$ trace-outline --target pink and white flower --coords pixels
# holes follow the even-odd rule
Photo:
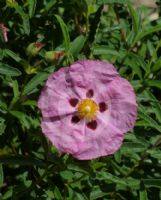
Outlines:
[[[137,114],[137,108],[136,97],[132,87],[128,81],[123,78],[121,78],[113,65],[108,63],[96,60],[86,60],[82,61],[78,61],[68,67],[62,68],[58,71],[50,75],[41,93],[38,103],[38,107],[40,108],[42,115],[42,122],[41,124],[42,130],[46,137],[56,146],[59,151],[71,154],[74,157],[81,160],[87,160],[97,158],[101,156],[111,155],[118,150],[121,145],[126,132],[133,128]]]

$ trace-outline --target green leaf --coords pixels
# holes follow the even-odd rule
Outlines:
[[[29,35],[30,33],[30,25],[29,18],[27,14],[26,14],[22,16],[23,23],[23,27],[25,34]]]
[[[15,100],[16,99],[18,98],[20,94],[19,89],[18,81],[17,80],[13,80],[12,82],[13,88],[13,92]]]
[[[152,67],[152,71],[155,72],[161,69],[161,57],[157,59],[154,63]]]
[[[37,0],[26,0],[28,1],[29,13],[29,17],[32,18],[34,16],[36,8],[37,2]]]
[[[41,167],[46,167],[46,163],[45,163],[42,161],[29,156],[0,156],[0,163],[1,163],[5,165],[22,165],[20,166],[27,165],[32,165],[30,166],[35,165]]]
[[[140,104],[138,108],[139,116],[141,119],[145,120],[145,122],[148,122],[149,126],[152,127],[160,132],[161,132],[161,126],[153,119],[146,113],[146,109],[144,109],[144,107]]]
[[[103,171],[101,172],[97,172],[97,179],[100,180],[104,180],[108,183],[114,183],[122,185],[132,187],[130,188],[137,187],[138,187],[140,183],[140,181],[136,179],[130,177],[128,178],[120,178],[111,174],[107,172],[103,172]]]
[[[72,57],[77,57],[77,56],[83,47],[86,40],[85,36],[82,35],[78,36],[73,42],[72,41],[70,45],[69,52],[74,56]]]
[[[148,152],[150,155],[150,156],[159,160],[161,160],[161,150],[148,150]]]
[[[135,59],[135,64],[136,62],[137,66],[140,66],[145,72],[146,68],[146,64],[147,65],[144,60],[141,56],[136,54],[132,52],[129,52],[128,55],[133,58],[134,61]]]
[[[149,91],[145,91],[146,95],[150,98],[148,99],[151,100],[150,102],[152,106],[152,109],[154,110],[154,114],[155,113],[157,118],[160,123],[161,123],[161,102],[159,102],[153,94]]]
[[[109,55],[107,54],[114,56],[119,57],[117,58],[122,58],[124,54],[124,52],[120,52],[114,49],[108,48],[110,47],[105,46],[101,45],[103,46],[94,45],[93,50],[93,55]]]
[[[147,193],[147,191],[146,190],[142,190],[140,191],[139,192],[139,200],[148,200]]]
[[[45,11],[47,12],[55,5],[57,1],[55,0],[51,0],[46,4],[45,5]]]
[[[8,189],[3,195],[3,199],[0,200],[2,200],[11,199],[13,196],[13,188],[11,187],[9,188]]]
[[[90,200],[96,200],[108,194],[104,193],[106,192],[101,191],[100,187],[98,186],[94,186],[96,187],[93,187],[91,192],[90,195]]]
[[[161,188],[161,179],[142,179],[145,186],[145,187],[149,188],[152,187]]]
[[[81,172],[87,174],[88,172],[79,166],[78,165],[70,164],[67,166],[68,169],[72,171]]]
[[[30,116],[27,114],[23,112],[15,110],[11,110],[13,111],[9,111],[10,114],[18,119],[21,124],[22,127],[28,129],[32,128],[31,127],[31,126],[36,127],[39,125],[38,120],[36,117],[35,119]]]
[[[6,49],[4,50],[5,56],[8,56],[15,60],[16,62],[20,62],[22,60],[17,54],[12,51],[8,49]]]
[[[29,35],[30,31],[30,26],[29,19],[28,15],[24,12],[23,8],[17,4],[16,4],[14,8],[15,8],[16,12],[21,16],[23,29],[25,34]]]
[[[4,120],[1,116],[0,119],[0,134],[1,136],[4,132],[6,127],[5,122],[5,118]]]
[[[70,42],[70,38],[68,30],[68,28],[61,17],[59,15],[55,15],[56,18],[60,25],[63,35],[65,48],[67,53],[68,49],[69,51]]]
[[[2,164],[0,164],[0,188],[3,184],[4,180],[3,168]]]
[[[43,81],[47,79],[49,75],[48,73],[44,72],[40,72],[38,73],[28,82],[24,88],[24,89],[22,94],[25,95],[29,94],[39,85],[43,83]]]
[[[21,75],[21,71],[20,71],[16,68],[9,66],[11,65],[5,64],[0,62],[0,74],[6,75],[9,76],[20,76]]]
[[[124,142],[121,149],[120,148],[121,154],[125,154],[129,152],[131,153],[132,152],[141,152],[145,149],[147,148],[147,144],[136,142]]]
[[[116,3],[121,4],[129,3],[131,1],[127,0],[97,0],[97,4],[112,4]]]
[[[137,74],[140,79],[141,81],[142,79],[142,72],[140,68],[140,64],[139,66],[136,59],[132,57],[134,55],[130,54],[129,55],[124,62],[126,62],[124,63],[132,69],[132,73],[135,74]]]
[[[159,24],[155,26],[153,26],[147,27],[146,30],[143,30],[139,32],[137,36],[136,36],[132,46],[135,46],[133,45],[137,43],[136,42],[142,39],[150,34],[155,33],[153,32],[157,32],[161,30],[161,25]]]
[[[3,51],[0,47],[0,61],[2,61],[4,56],[4,49]],[[1,37],[1,33],[0,35]]]
[[[161,89],[161,80],[148,80],[144,82],[149,86],[153,87],[157,87],[157,88]]]
[[[132,31],[136,34],[137,34],[139,29],[140,23],[139,21],[141,20],[138,18],[138,12],[136,12],[136,8],[135,10],[132,4],[131,6],[131,3],[128,3],[127,6],[129,10],[130,14],[132,18],[132,24],[133,30]]]
[[[57,186],[55,186],[54,191],[54,198],[61,200],[65,199],[63,198],[59,189]]]
[[[52,66],[48,68],[47,67],[46,71],[37,73],[25,86],[22,94],[25,95],[26,95],[32,92],[36,87],[44,82],[48,77],[51,71],[51,68],[49,73],[48,71],[47,73],[47,70],[52,67],[52,71],[56,70],[55,69],[55,66]]]
[[[88,200],[88,198],[84,195],[86,194],[82,193],[74,192],[75,198],[73,199],[80,200]]]

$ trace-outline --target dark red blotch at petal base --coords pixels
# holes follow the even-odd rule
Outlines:
[[[102,112],[106,111],[108,108],[107,104],[104,102],[100,102],[99,105],[99,111]]]
[[[89,89],[86,94],[87,99],[88,98],[92,98],[94,95],[94,91],[91,89]]]
[[[75,107],[77,105],[78,101],[78,99],[74,98],[73,98],[69,100],[70,105],[73,107]]]
[[[93,130],[95,130],[97,127],[97,121],[93,120],[93,121],[87,123],[87,127]]]
[[[73,124],[74,123],[78,123],[80,120],[81,119],[77,116],[73,116],[71,120]]]

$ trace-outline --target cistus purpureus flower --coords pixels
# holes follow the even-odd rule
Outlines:
[[[2,32],[4,41],[7,42],[8,42],[7,29],[3,23],[0,23],[0,31]]]
[[[78,61],[68,67],[62,68],[56,72],[50,75],[39,97],[38,106],[42,114],[42,120],[41,124],[42,130],[45,135],[56,147],[61,152],[68,153],[80,160],[88,160],[112,154],[120,148],[124,137],[124,133],[132,129],[135,123],[137,112],[136,96],[130,83],[120,76],[113,65],[102,61],[94,60],[85,60],[83,61]]]

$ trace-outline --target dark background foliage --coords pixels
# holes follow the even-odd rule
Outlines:
[[[161,4],[158,0],[156,6],[150,8],[140,5],[136,7],[127,0],[56,0],[0,0],[0,23],[4,23],[7,28],[8,36],[8,42],[4,41],[2,31],[0,35],[0,159],[0,200],[12,199],[16,200],[21,199],[25,200],[40,199],[49,200],[53,199],[60,200],[93,200],[97,199],[108,200],[161,200],[161,106],[160,102],[161,98],[161,25]],[[76,60],[85,58],[106,60],[114,64],[121,75],[130,81],[136,92],[138,104],[138,118],[134,130],[126,134],[122,147],[114,155],[90,161],[79,161],[67,155],[60,155],[42,134],[40,126],[40,113],[37,107],[37,100],[44,82],[51,73],[64,66],[68,65]]]

